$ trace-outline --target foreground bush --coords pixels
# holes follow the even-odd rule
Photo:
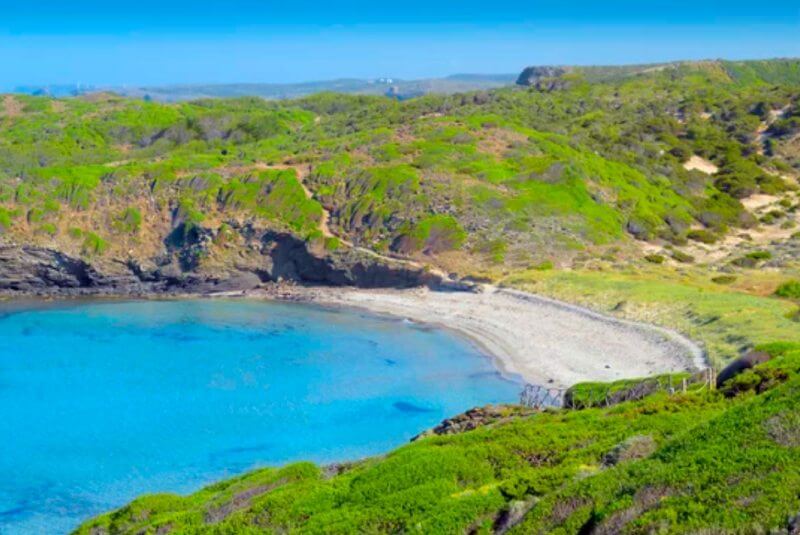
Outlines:
[[[776,289],[775,293],[777,296],[792,299],[800,299],[800,281],[795,280],[791,280],[786,282],[782,284]]]

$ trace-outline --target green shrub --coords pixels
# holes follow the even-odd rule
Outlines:
[[[648,262],[655,264],[663,264],[666,260],[666,259],[663,255],[657,254],[649,254],[644,257],[644,259]]]
[[[776,288],[775,295],[780,297],[792,299],[800,299],[800,281],[796,280],[791,280],[783,283]]]
[[[117,231],[132,234],[136,233],[140,230],[142,219],[142,215],[138,208],[134,207],[128,207],[117,217],[115,227]]]
[[[719,390],[727,397],[733,397],[748,392],[762,393],[784,382],[788,379],[788,375],[785,370],[781,369],[766,367],[758,367],[742,372],[725,382]]]
[[[0,229],[7,229],[11,227],[12,223],[12,212],[4,207],[0,207]]]
[[[43,223],[38,227],[37,231],[44,234],[51,236],[55,236],[57,233],[57,228],[55,224],[51,223]]]
[[[692,263],[696,260],[693,256],[679,250],[672,250],[672,258],[679,262],[684,263]]]
[[[107,242],[94,232],[87,231],[83,234],[84,238],[82,246],[82,253],[88,256],[99,255],[103,254],[108,249],[108,242]]]
[[[488,255],[490,261],[496,264],[500,264],[504,262],[508,247],[504,239],[499,238],[497,239],[491,240],[480,243],[473,248],[473,251],[481,254]]]
[[[772,210],[764,215],[758,220],[765,224],[773,224],[778,220],[784,217],[786,215],[782,211],[778,210]]]
[[[746,254],[746,257],[758,261],[772,259],[772,254],[768,251],[762,250],[754,251]]]
[[[711,278],[711,281],[717,284],[724,285],[731,284],[737,280],[737,277],[734,275],[722,275]]]
[[[739,267],[752,268],[757,266],[762,261],[770,259],[773,255],[768,251],[753,251],[743,256],[733,260],[731,263]]]
[[[326,251],[335,251],[341,248],[341,241],[336,237],[330,236],[332,237],[326,237],[324,243]]]
[[[687,232],[687,237],[692,240],[707,244],[712,244],[716,242],[719,238],[716,234],[708,230],[704,229],[694,229]]]
[[[396,248],[402,252],[424,251],[428,253],[436,253],[460,248],[466,238],[466,234],[457,221],[450,215],[434,215],[426,218],[415,225],[412,231],[401,237]]]

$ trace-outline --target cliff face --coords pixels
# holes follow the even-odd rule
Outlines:
[[[0,244],[0,293],[40,295],[138,295],[158,293],[204,293],[247,290],[269,282],[291,281],[296,283],[341,286],[405,288],[424,285],[433,286],[441,283],[441,278],[426,271],[350,249],[338,251],[320,251],[292,234],[246,227],[237,229],[239,234],[247,237],[247,246],[236,252],[236,261],[209,263],[204,261],[212,246],[212,230],[200,228],[194,229],[178,243],[168,244],[164,254],[150,258],[109,258],[97,263],[68,255],[56,249],[26,245]]]

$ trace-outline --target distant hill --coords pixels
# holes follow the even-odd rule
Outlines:
[[[779,58],[781,59],[736,61],[718,60],[680,61],[662,63],[610,66],[530,66],[525,68],[517,79],[517,85],[534,86],[552,85],[555,80],[562,79],[579,78],[592,83],[616,81],[632,77],[646,75],[654,72],[671,70],[685,72],[695,70],[701,70],[707,73],[714,72],[722,78],[726,78],[730,81],[743,83],[800,84],[800,59],[792,58]]]
[[[15,89],[16,93],[35,95],[47,95],[56,97],[74,96],[101,91],[106,91],[133,98],[145,98],[165,102],[173,102],[209,98],[226,98],[246,96],[256,96],[269,99],[288,99],[306,96],[322,92],[371,95],[388,95],[402,100],[426,94],[446,94],[489,89],[512,85],[516,77],[512,74],[489,75],[485,74],[456,74],[447,77],[412,80],[404,80],[388,77],[373,79],[342,78],[333,80],[289,83],[182,84],[159,86],[143,86],[101,87],[76,85],[20,86]]]

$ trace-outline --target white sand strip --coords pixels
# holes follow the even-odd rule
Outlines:
[[[714,174],[720,171],[718,167],[710,161],[696,155],[692,155],[688,161],[683,164],[684,168],[688,170],[697,170],[707,174]]]
[[[503,371],[520,375],[526,382],[563,387],[582,381],[605,381],[702,368],[706,365],[703,351],[687,338],[666,329],[613,318],[576,306],[518,291],[487,286],[481,293],[431,291],[426,289],[404,290],[366,290],[347,288],[300,288],[292,292],[295,297],[324,305],[353,307],[451,329],[467,336],[492,357]]]

